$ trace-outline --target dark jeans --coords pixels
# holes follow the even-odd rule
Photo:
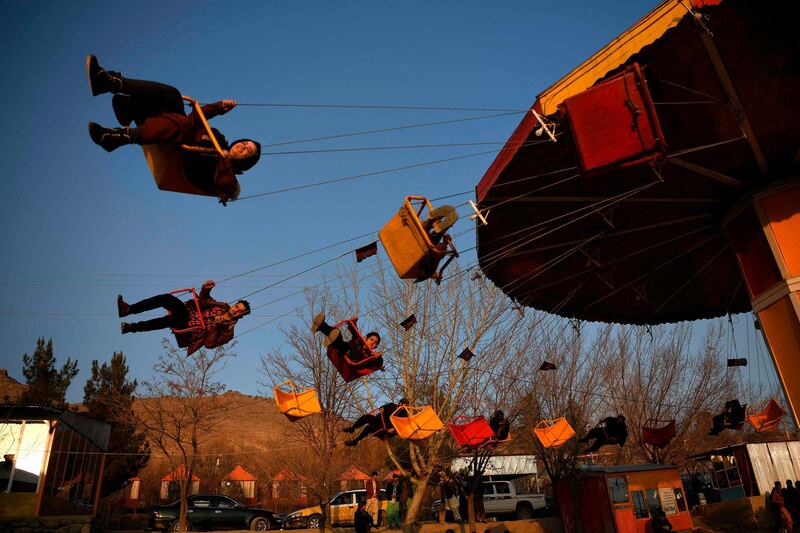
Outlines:
[[[362,345],[358,337],[354,335],[349,343],[344,340],[340,329],[340,334],[330,346],[337,350],[342,355],[349,354],[350,359],[356,362],[360,359],[361,349]],[[318,326],[318,331],[323,333],[326,337],[335,329],[325,322],[323,322]]]
[[[190,315],[185,303],[176,297],[170,294],[162,294],[145,299],[130,305],[129,310],[130,314],[136,314],[160,308],[166,309],[170,314],[165,316],[145,321],[136,322],[131,325],[134,332],[140,332],[171,328],[178,329],[185,329],[188,325]]]
[[[175,87],[153,81],[124,78],[121,94],[117,94],[113,97],[114,105],[123,105],[132,112],[132,117],[140,126],[145,119],[167,113],[174,113],[185,115],[184,106],[181,94]]]

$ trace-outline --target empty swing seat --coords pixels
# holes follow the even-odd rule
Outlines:
[[[287,381],[274,387],[274,396],[276,404],[281,413],[285,415],[293,422],[307,416],[321,412],[322,409],[315,389],[299,390],[292,381]],[[287,384],[289,391],[285,391],[280,388]]]
[[[332,344],[327,347],[327,356],[346,383],[348,383],[363,376],[365,376],[383,368],[382,352],[369,350],[369,355],[363,359],[355,360],[351,355],[346,352],[343,353]],[[366,342],[355,323],[348,319],[339,322],[332,327],[335,329],[343,325],[349,325],[349,329],[357,335],[360,340],[362,346],[366,347]]]
[[[658,421],[652,421],[653,425],[643,426],[642,429],[642,442],[658,448],[665,448],[676,435],[676,420],[670,420],[667,424],[661,427],[651,427],[658,424]]]
[[[757,432],[762,432],[771,430],[777,428],[786,413],[774,399],[773,399],[759,405],[760,409],[748,412],[747,417]]]
[[[476,416],[472,417],[466,416],[460,416],[447,425],[456,442],[460,445],[467,448],[472,448],[481,446],[490,442],[495,436],[494,432],[486,420],[483,416]]]
[[[634,63],[622,72],[564,101],[559,108],[568,121],[576,149],[581,171],[585,173],[616,167],[633,165],[655,160],[665,160],[666,148],[654,106],[648,90],[646,81],[638,64]]]
[[[544,420],[538,423],[534,429],[534,432],[541,443],[546,448],[557,448],[565,444],[567,441],[575,436],[575,431],[564,417],[551,420]]]
[[[458,255],[449,237],[445,234],[441,244],[436,245],[432,242],[428,233],[423,227],[420,216],[426,206],[431,213],[434,209],[426,197],[414,196],[408,196],[399,211],[379,232],[379,237],[389,258],[401,279],[413,279],[419,281],[427,279],[434,275],[442,258],[449,256],[448,260],[439,272],[439,276],[449,262]],[[437,228],[443,231],[450,227],[456,220],[447,220],[443,227]],[[413,207],[412,202],[420,202],[419,210]]]
[[[405,439],[416,441],[420,441],[428,438],[445,427],[443,423],[431,406],[418,407],[402,405],[391,415],[390,420],[396,431],[398,436]],[[398,414],[404,412],[405,416]]]

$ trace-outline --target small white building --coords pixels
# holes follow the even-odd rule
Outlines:
[[[82,413],[42,406],[0,406],[0,452],[4,459],[0,466],[0,516],[12,517],[56,515],[94,515],[101,491],[101,484],[111,424]]]

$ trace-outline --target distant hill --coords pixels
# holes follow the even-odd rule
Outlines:
[[[7,369],[3,368],[0,368],[0,401],[5,402],[14,402],[23,392],[27,390],[28,386],[17,381],[13,378],[9,376]]]

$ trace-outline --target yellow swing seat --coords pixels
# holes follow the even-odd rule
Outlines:
[[[148,164],[157,186],[161,190],[190,194],[217,197],[216,193],[201,190],[191,183],[185,174],[183,166],[183,149],[181,145],[174,143],[141,145]],[[195,112],[200,118],[207,132],[215,147],[215,151],[221,155],[222,150],[211,130],[198,102],[190,97],[185,96],[181,97],[193,106]],[[194,147],[184,147],[189,149]]]
[[[276,404],[281,413],[285,415],[293,422],[307,416],[318,413],[321,413],[322,409],[315,389],[298,390],[295,384],[290,380],[280,384],[274,387],[274,396]],[[289,390],[287,391],[281,389],[284,385],[288,385]]]
[[[757,432],[762,432],[771,430],[777,428],[786,412],[780,406],[775,399],[771,399],[753,408],[748,408],[747,417]]]
[[[441,244],[435,246],[423,227],[420,216],[426,206],[430,213],[434,208],[426,198],[421,196],[407,196],[403,205],[398,212],[379,232],[379,237],[389,258],[401,279],[412,279],[420,281],[433,277],[440,279],[441,273],[453,258],[459,256],[449,236],[445,233]],[[448,260],[438,273],[436,273],[439,263],[444,256],[449,256]],[[419,202],[420,207],[416,210],[411,202]]]
[[[400,405],[389,418],[399,437],[415,441],[420,441],[428,438],[445,427],[443,423],[431,406],[419,407]],[[405,412],[405,417],[397,414],[401,412]]]
[[[564,417],[551,420],[544,420],[538,423],[534,428],[534,432],[541,443],[546,448],[557,448],[563,445],[576,434],[574,430]]]

